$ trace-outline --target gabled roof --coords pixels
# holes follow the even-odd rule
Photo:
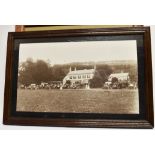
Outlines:
[[[82,70],[79,70],[71,71],[67,74],[70,75],[74,75],[87,74],[94,74],[95,73],[95,69],[86,69]]]

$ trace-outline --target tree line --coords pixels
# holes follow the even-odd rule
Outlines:
[[[21,84],[23,84],[27,86],[33,83],[38,84],[38,85],[42,82],[58,81],[62,81],[69,71],[69,69],[71,66],[73,70],[76,67],[77,70],[87,69],[91,69],[94,67],[92,62],[92,65],[81,63],[61,64],[57,64],[52,66],[48,61],[39,60],[35,61],[32,61],[34,60],[30,58],[26,60],[26,61],[19,64],[18,81]],[[91,80],[91,83],[92,87],[96,87],[106,82],[108,78],[108,76],[112,73],[119,72],[123,70],[125,72],[129,72],[131,80],[133,81],[137,81],[137,72],[136,65],[130,65],[132,64],[126,65],[117,65],[97,64],[96,67],[97,74],[95,74],[94,79]]]

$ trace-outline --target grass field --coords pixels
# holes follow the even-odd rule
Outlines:
[[[137,90],[105,90],[101,89],[81,90],[23,90],[19,89],[18,91],[17,100],[17,111],[43,112],[72,112],[93,113],[113,113],[122,114],[139,113],[138,92]]]

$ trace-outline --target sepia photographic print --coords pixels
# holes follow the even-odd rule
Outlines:
[[[17,111],[42,112],[58,112],[81,113],[95,113],[130,114],[138,114],[139,112],[138,78],[137,65],[137,49],[136,40],[128,40],[126,41],[94,41],[76,42],[54,43],[42,43],[20,44],[19,53],[18,87],[17,96]]]
[[[5,87],[4,102],[4,109],[3,124],[8,125],[58,126],[73,127],[89,127],[132,128],[153,128],[154,124],[153,107],[152,80],[150,32],[150,27],[127,27],[125,28],[113,28],[91,29],[67,30],[38,31],[34,32],[17,32],[9,33],[8,40]]]

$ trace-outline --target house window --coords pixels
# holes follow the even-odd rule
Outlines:
[[[81,79],[81,75],[78,75],[78,79]]]
[[[90,78],[90,75],[87,75],[87,78]]]
[[[72,79],[72,76],[70,76],[70,79]]]
[[[83,75],[82,78],[86,78],[86,75]]]
[[[73,76],[73,79],[76,79],[76,76]]]

